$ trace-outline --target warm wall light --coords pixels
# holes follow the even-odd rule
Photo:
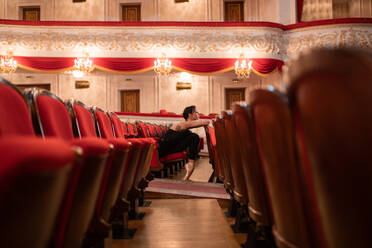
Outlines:
[[[11,73],[16,71],[18,65],[16,60],[13,58],[12,53],[13,52],[7,52],[7,55],[5,55],[1,56],[0,61],[0,70],[5,73]]]
[[[192,77],[190,73],[185,72],[181,72],[180,75],[179,79],[176,85],[176,90],[188,90],[192,88]]]
[[[171,72],[172,68],[172,64],[171,60],[168,59],[164,53],[163,52],[162,57],[158,58],[154,61],[154,71],[158,74],[167,74]]]
[[[176,90],[189,90],[193,87],[192,86],[191,82],[177,82],[176,85]]]
[[[80,89],[89,88],[90,86],[90,82],[85,80],[77,80],[79,81],[75,81],[75,87],[76,89]]]
[[[244,57],[244,54],[241,54],[239,58],[235,63],[235,73],[237,74],[238,78],[243,78],[241,79],[249,78],[250,74],[252,70],[252,61]]]

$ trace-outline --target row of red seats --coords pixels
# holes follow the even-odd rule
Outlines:
[[[211,156],[217,167],[216,174],[240,206],[238,214],[247,218],[248,234],[245,247],[276,247],[313,247],[319,248],[370,247],[370,227],[372,223],[372,199],[370,191],[372,187],[372,154],[370,150],[372,146],[372,108],[368,107],[372,98],[372,56],[370,52],[350,49],[331,50],[327,49],[319,49],[301,57],[289,67],[289,88],[287,96],[271,88],[256,90],[251,93],[249,104],[236,104],[232,113],[226,112],[214,122],[214,130],[210,130]]]
[[[151,170],[155,175],[157,177],[167,177],[175,174],[175,172],[180,170],[185,165],[186,159],[186,152],[181,152],[173,153],[163,157],[159,157],[159,155],[157,151],[159,144],[157,143],[155,148],[156,152],[154,152],[151,162]],[[135,123],[138,125],[139,132],[141,137],[150,138],[154,138],[158,140],[164,135],[168,129],[168,127],[162,127],[160,131],[160,126],[158,130],[156,129],[157,125],[148,123],[140,122]],[[159,133],[163,134],[159,138]]]
[[[132,123],[128,122],[127,123],[123,122],[123,127],[124,135],[126,138],[137,137],[152,137],[158,139],[164,136],[168,128],[167,126],[154,124],[149,123],[145,123],[146,129],[138,131],[140,129],[136,126],[143,122]],[[142,132],[147,132],[145,133]]]
[[[102,244],[112,230],[110,222],[115,221],[115,225],[120,231],[116,236],[125,236],[127,228],[127,217],[130,206],[128,202],[134,202],[140,195],[140,189],[145,188],[151,178],[149,174],[151,160],[156,143],[154,139],[148,138],[125,139],[121,121],[115,114],[106,112],[98,108],[89,108],[80,102],[71,100],[65,103],[50,92],[33,89],[25,92],[25,99],[12,84],[0,78],[0,141],[2,157],[0,172],[0,190],[1,208],[0,215],[2,222],[0,233],[1,244],[5,247],[44,247],[48,245],[54,247],[90,247]],[[37,138],[36,133],[44,138]]]

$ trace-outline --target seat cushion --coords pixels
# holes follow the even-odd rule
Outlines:
[[[165,156],[160,158],[160,161],[163,162],[169,162],[178,160],[182,160],[186,159],[186,153],[184,152],[177,152],[179,153],[175,153],[169,154]]]
[[[129,138],[131,139],[125,139],[128,141],[132,144],[132,147],[146,147],[147,142],[146,142],[141,139],[133,138]]]
[[[118,139],[114,138],[112,139],[107,139],[108,143],[112,144],[113,145],[115,150],[117,151],[121,150],[119,151],[125,151],[129,149],[131,145],[131,143],[128,143],[130,142],[124,139]]]
[[[60,139],[53,138],[47,139],[43,139],[35,137],[9,137],[9,138],[0,138],[0,150],[1,164],[0,169],[3,173],[13,166],[17,166],[18,170],[37,171],[44,171],[57,170],[74,161],[75,153],[69,144]]]
[[[110,145],[109,144],[106,140],[95,137],[85,137],[81,139],[77,138],[71,141],[71,144],[82,148],[84,157],[89,156],[103,155],[108,154]]]
[[[152,144],[156,144],[157,143],[156,139],[152,138],[136,138],[139,140],[145,143],[147,147],[148,146]]]

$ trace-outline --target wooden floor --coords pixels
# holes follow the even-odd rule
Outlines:
[[[137,232],[132,240],[115,240],[111,243],[113,248],[187,248],[185,247],[202,248],[210,247],[219,248],[239,248],[241,243],[245,240],[245,234],[234,234],[230,226],[234,220],[226,218],[223,212],[227,207],[227,201],[211,199],[184,199],[149,199],[153,202],[150,207],[139,208],[139,211],[146,212],[144,219],[137,221],[129,221],[129,228],[136,228]],[[194,172],[190,179],[194,181],[207,182],[212,172],[212,168],[207,157],[201,157],[197,162]],[[184,168],[172,177],[174,180],[181,180],[185,174]]]
[[[192,181],[207,182],[212,173],[213,170],[211,165],[209,163],[209,157],[202,157],[196,161],[194,172],[190,178]],[[182,180],[185,175],[186,171],[187,170],[182,170],[177,173],[177,174],[170,178],[181,180]]]
[[[143,208],[139,209],[147,213],[142,221],[129,221],[129,228],[138,228],[133,240],[114,240],[112,244],[112,248],[128,248],[132,247],[145,248],[187,248],[191,247],[195,248],[202,247],[227,248],[240,247],[239,242],[241,242],[243,236],[238,236],[234,234],[216,199],[154,199],[150,207]]]

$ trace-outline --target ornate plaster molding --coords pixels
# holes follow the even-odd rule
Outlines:
[[[90,27],[20,26],[0,25],[0,54],[10,50],[16,55],[24,56],[71,57],[81,56],[83,52],[88,52],[93,57],[157,57],[164,51],[168,57],[201,58],[231,58],[238,57],[242,53],[249,57],[285,59],[313,47],[327,46],[331,47],[346,46],[353,46],[365,48],[372,48],[372,24],[335,24],[329,25],[306,27],[284,31],[280,28],[262,27]]]
[[[282,48],[282,30],[273,28],[181,28],[155,28],[151,27],[145,28],[83,28],[79,29],[63,28],[44,28],[24,27],[15,29],[5,26],[0,26],[0,51],[12,49],[15,55],[27,55],[34,56],[34,54],[54,56],[75,56],[84,49],[89,51],[91,56],[108,57],[149,57],[156,56],[165,51],[169,57],[186,57],[227,58],[235,57],[244,52],[252,56],[275,58],[281,58]]]
[[[347,46],[361,48],[372,48],[372,25],[354,24],[349,24],[347,25],[343,24],[341,25],[337,25],[307,28],[287,32],[284,36],[283,42],[285,45],[286,56],[290,57],[312,48],[321,47],[342,47]]]

